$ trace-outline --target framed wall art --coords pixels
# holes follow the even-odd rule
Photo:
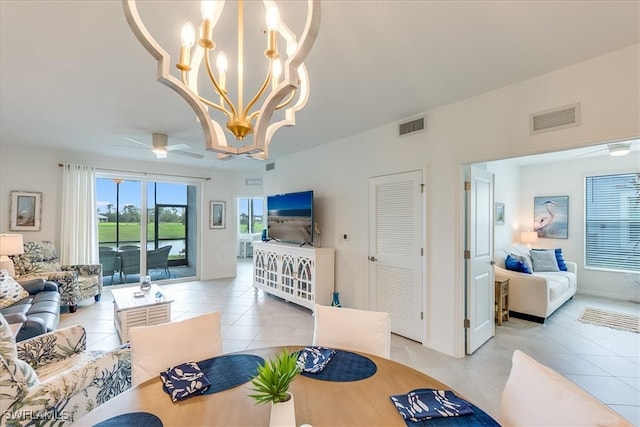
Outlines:
[[[569,196],[546,196],[544,197],[534,197],[534,231],[538,232],[538,237],[545,238],[568,239],[568,210]]]
[[[37,192],[11,191],[10,226],[10,231],[41,231],[42,192]]]
[[[210,201],[210,229],[225,229],[225,201]]]
[[[505,204],[496,202],[495,205],[494,219],[495,225],[500,226],[505,225]]]

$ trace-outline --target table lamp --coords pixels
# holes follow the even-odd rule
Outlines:
[[[520,239],[521,243],[523,243],[527,244],[527,247],[530,248],[532,243],[537,243],[538,239],[538,235],[536,231],[526,231],[520,233]]]
[[[14,277],[15,274],[14,263],[9,257],[10,256],[22,254],[24,253],[23,238],[21,234],[8,234],[2,233],[0,236],[0,268],[7,270],[10,277]]]

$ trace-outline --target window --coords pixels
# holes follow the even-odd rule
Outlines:
[[[586,215],[585,252],[585,266],[589,267],[628,271],[640,271],[640,174],[636,173],[586,177],[586,184],[585,211]]]
[[[239,234],[256,234],[261,233],[264,226],[264,201],[263,197],[255,198],[240,197],[238,200],[238,227]]]

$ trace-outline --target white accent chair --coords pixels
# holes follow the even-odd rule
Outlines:
[[[327,306],[315,304],[313,345],[362,352],[390,359],[390,318],[388,313]]]
[[[499,420],[503,426],[606,426],[610,427],[617,426],[632,427],[631,423],[566,378],[520,351],[516,350],[513,355],[513,363],[511,371],[503,392]]]
[[[166,369],[188,361],[198,362],[222,354],[221,321],[221,313],[216,311],[180,321],[176,321],[157,325],[136,327],[131,328],[128,333],[131,347],[132,381],[132,387],[157,376]]]

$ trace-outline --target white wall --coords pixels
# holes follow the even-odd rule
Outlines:
[[[508,160],[487,163],[487,169],[494,174],[495,202],[500,202],[505,204],[505,225],[495,227],[494,242],[494,247],[499,248],[508,245],[518,240],[520,228],[519,202],[520,186],[520,168],[512,162]]]
[[[236,196],[261,194],[261,187],[245,186],[245,175],[241,173],[222,172],[209,169],[167,165],[160,162],[144,162],[93,156],[78,152],[64,152],[57,150],[47,150],[13,145],[6,141],[0,142],[0,232],[9,232],[10,191],[27,191],[42,192],[42,226],[39,232],[21,232],[25,241],[51,240],[58,246],[60,239],[59,230],[62,169],[57,165],[62,162],[92,165],[99,169],[109,169],[144,172],[150,174],[168,174],[211,178],[203,182],[199,203],[203,220],[198,235],[201,240],[202,261],[199,266],[201,280],[236,276],[237,235],[236,216]],[[226,229],[208,229],[209,200],[226,201]]]
[[[424,172],[426,188],[425,325],[427,346],[451,355],[462,356],[464,352],[463,305],[463,266],[462,165],[484,161],[577,147],[610,140],[629,139],[640,135],[639,46],[635,46],[428,112],[426,132],[403,138],[396,138],[396,123],[389,124],[276,161],[276,170],[264,174],[264,194],[313,188],[317,198],[316,219],[322,230],[322,245],[336,247],[336,286],[344,306],[368,308],[368,262],[367,179],[372,176],[418,169]],[[577,127],[531,136],[528,129],[529,114],[575,103],[582,104],[582,125]],[[352,236],[347,242],[339,239],[345,232]]]

